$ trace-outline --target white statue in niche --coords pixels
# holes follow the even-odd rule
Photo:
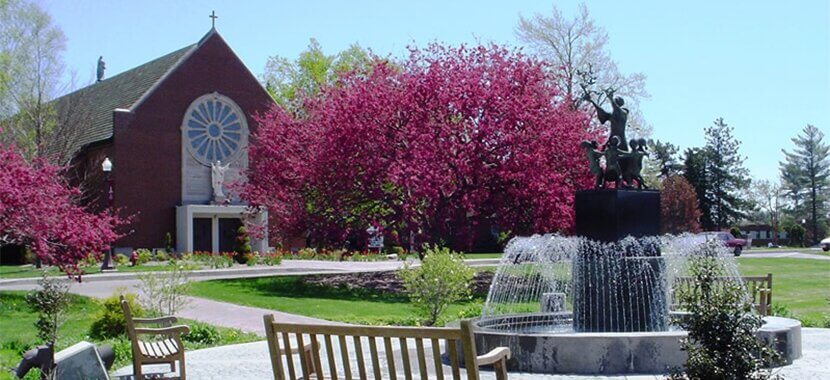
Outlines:
[[[231,164],[222,165],[221,161],[217,160],[215,163],[211,163],[211,180],[213,193],[213,197],[215,201],[224,201],[226,197],[223,190],[223,186],[226,172]]]

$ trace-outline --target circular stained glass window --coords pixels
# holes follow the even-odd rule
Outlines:
[[[200,97],[192,103],[185,114],[183,130],[186,148],[195,159],[206,166],[217,161],[230,162],[237,158],[247,144],[248,129],[246,119],[240,108],[229,98],[217,93],[212,93]]]

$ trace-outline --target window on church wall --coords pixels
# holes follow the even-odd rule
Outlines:
[[[187,150],[199,163],[208,166],[218,161],[226,163],[232,162],[238,158],[247,144],[248,128],[246,119],[240,108],[229,98],[217,93],[212,93],[200,97],[191,104],[186,113],[183,125]]]

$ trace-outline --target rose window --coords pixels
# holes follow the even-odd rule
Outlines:
[[[247,143],[247,122],[240,108],[230,98],[214,93],[200,97],[192,103],[186,113],[183,127],[185,131],[186,148],[196,160],[205,165],[209,165],[218,161],[229,162],[236,159]]]

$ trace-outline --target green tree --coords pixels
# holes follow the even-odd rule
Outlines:
[[[284,57],[274,56],[268,58],[262,80],[276,102],[289,111],[297,111],[301,109],[301,101],[303,96],[316,96],[323,87],[336,84],[337,79],[343,74],[351,72],[364,72],[369,70],[376,58],[372,53],[356,44],[352,45],[347,49],[335,55],[326,55],[317,40],[312,38],[306,51],[302,52],[296,60],[292,61]]]
[[[446,248],[434,247],[426,250],[421,266],[412,268],[407,266],[398,273],[403,282],[412,304],[426,317],[425,324],[432,325],[436,323],[443,312],[454,302],[469,298],[470,294],[470,285],[475,272],[463,262],[463,256]]]
[[[709,164],[709,159],[707,150],[700,148],[689,148],[684,153],[684,163],[683,176],[694,189],[698,203],[698,208],[701,214],[700,219],[701,228],[708,230],[712,230],[714,223],[712,217],[712,204],[709,196],[711,187],[708,168]]]
[[[822,238],[826,227],[824,217],[827,212],[828,191],[830,191],[830,147],[823,142],[824,135],[819,129],[812,125],[807,125],[798,136],[792,139],[796,147],[790,152],[782,150],[786,159],[780,163],[781,178],[785,193],[792,203],[793,218],[797,220],[803,215],[805,219],[809,219],[809,242],[814,245]]]
[[[22,0],[8,0],[0,2],[0,17],[3,21],[0,25],[0,54],[7,56],[7,63],[2,66],[7,82],[6,90],[0,100],[0,118],[6,119],[3,126],[5,140],[12,140],[30,156],[41,156],[55,136],[55,110],[48,102],[59,93],[64,69],[62,55],[65,48],[65,38],[62,32],[52,21],[50,15],[33,2]]]
[[[748,187],[750,182],[748,170],[743,166],[744,157],[739,154],[740,143],[732,134],[733,129],[726,124],[722,117],[714,120],[714,125],[705,129],[706,139],[705,151],[707,157],[706,174],[709,186],[706,192],[706,196],[711,205],[709,210],[710,215],[707,219],[711,221],[711,227],[719,230],[730,225],[744,216],[744,212],[749,206],[746,200],[742,198],[740,190]]]

